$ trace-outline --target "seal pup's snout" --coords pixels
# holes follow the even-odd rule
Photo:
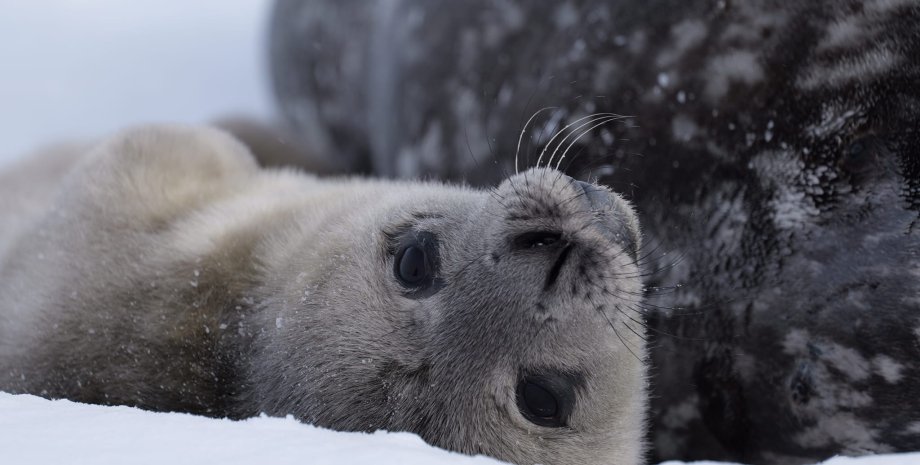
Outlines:
[[[624,274],[610,270],[636,263],[640,239],[640,231],[636,215],[628,202],[604,186],[576,180],[558,171],[545,168],[535,168],[511,177],[499,186],[493,194],[491,203],[493,210],[487,216],[495,220],[493,261],[499,262],[504,257],[511,257],[520,268],[532,270],[531,276],[540,276],[539,285],[544,293],[555,290],[561,280],[569,284],[562,289],[567,292],[581,285],[570,281],[580,281],[579,276],[593,276],[597,282]]]
[[[597,185],[573,179],[575,185],[583,191],[586,207],[596,215],[593,226],[611,242],[622,244],[626,253],[636,260],[641,239],[637,219],[629,204],[618,195],[604,187]]]

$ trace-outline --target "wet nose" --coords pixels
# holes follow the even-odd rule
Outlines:
[[[576,184],[584,191],[586,200],[593,210],[603,210],[610,206],[611,201],[610,192],[605,189],[596,186],[586,182],[575,180]]]
[[[627,219],[629,213],[616,203],[616,198],[610,191],[592,184],[576,180],[575,183],[584,191],[586,203],[592,211],[602,212],[595,221],[594,227],[598,230],[610,241],[622,245],[626,251],[633,259],[637,259],[638,237],[633,227]]]

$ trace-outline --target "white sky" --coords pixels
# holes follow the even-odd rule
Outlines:
[[[0,0],[0,161],[16,157],[43,144],[66,139],[98,137],[122,127],[145,122],[204,122],[230,113],[266,118],[271,112],[265,55],[265,33],[269,0]]]

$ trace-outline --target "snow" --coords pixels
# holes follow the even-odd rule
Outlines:
[[[858,457],[858,458],[838,456],[823,462],[817,465],[915,465],[920,464],[920,453],[906,453],[902,454],[892,454]],[[724,462],[705,461],[688,462],[669,461],[659,464],[663,465],[737,465]]]
[[[223,465],[271,464],[404,465],[430,464],[435,465],[495,465],[503,463],[483,456],[471,457],[430,447],[414,434],[378,432],[372,434],[335,432],[300,423],[291,418],[258,417],[242,421],[209,418],[177,413],[156,413],[128,407],[87,405],[64,400],[48,400],[35,396],[0,393],[0,464],[45,464],[142,465],[219,463]],[[839,457],[826,461],[821,465],[920,465],[920,453],[870,456],[856,459]],[[715,462],[693,462],[697,465],[728,465]],[[680,465],[682,462],[665,462],[666,465]]]
[[[176,413],[155,413],[127,407],[112,407],[81,404],[63,400],[52,401],[33,396],[0,393],[0,464],[118,464],[168,464],[172,465],[214,463],[225,465],[258,464],[373,464],[377,465],[400,464],[488,465],[502,463],[482,456],[472,457],[433,448],[413,434],[379,432],[372,434],[335,432],[299,423],[293,419],[261,417],[242,421],[221,420]]]

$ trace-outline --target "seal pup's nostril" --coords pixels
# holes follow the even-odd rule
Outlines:
[[[562,239],[562,233],[555,231],[548,231],[538,230],[524,233],[517,236],[512,239],[512,248],[516,250],[522,250],[553,246],[559,244]]]

